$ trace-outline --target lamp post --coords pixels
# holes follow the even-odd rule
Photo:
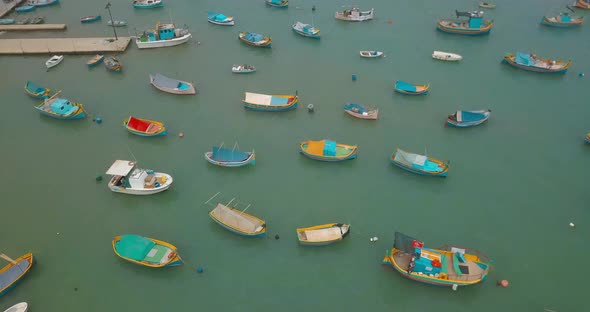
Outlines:
[[[111,4],[109,1],[105,7],[105,9],[107,9],[109,13],[111,24],[115,36],[115,40],[119,40],[118,39],[115,27],[113,17],[112,19],[111,9],[110,11]]]

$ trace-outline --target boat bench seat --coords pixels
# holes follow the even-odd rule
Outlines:
[[[332,227],[334,228],[330,228],[315,230],[310,230],[304,231],[305,236],[307,239],[307,241],[326,241],[339,239],[342,235],[341,230],[339,227]]]
[[[145,257],[144,261],[152,263],[161,263],[163,258],[168,254],[169,254],[170,249],[164,246],[156,244],[148,253]]]

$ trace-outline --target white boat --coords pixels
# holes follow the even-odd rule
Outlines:
[[[344,10],[344,11],[340,12],[336,12],[335,17],[337,19],[347,21],[364,21],[369,20],[374,18],[374,9],[372,8],[371,10],[367,11],[360,11],[360,9],[356,7],[352,7],[354,8]]]
[[[185,28],[176,28],[173,23],[163,24],[158,23],[155,30],[147,30],[140,36],[136,38],[136,43],[139,49],[150,48],[167,47],[179,45],[187,42],[191,37],[191,33]]]
[[[108,26],[121,27],[127,26],[127,22],[126,21],[122,21],[114,20],[116,21],[109,20],[107,23]]]
[[[370,58],[374,58],[381,57],[383,54],[383,52],[379,51],[360,51],[360,55],[361,57]]]
[[[64,56],[62,55],[55,55],[45,62],[47,69],[49,69],[56,66],[63,60]]]
[[[496,8],[496,5],[492,3],[486,2],[481,2],[479,5],[480,7],[485,8],[492,9]]]
[[[462,60],[463,57],[461,55],[453,53],[438,51],[434,51],[432,55],[432,58],[445,61],[458,61]]]
[[[254,66],[245,64],[241,64],[243,65],[233,65],[232,68],[232,72],[235,73],[251,73],[256,71],[256,69]]]
[[[5,312],[26,312],[28,308],[28,304],[26,302],[23,302],[16,304],[4,311]]]
[[[169,188],[173,181],[172,177],[166,173],[154,172],[153,170],[137,168],[136,163],[137,162],[125,160],[116,160],[107,171],[106,174],[112,176],[111,180],[109,181],[108,186],[113,192],[137,195],[149,195],[158,193],[166,190]]]
[[[211,23],[219,25],[232,26],[235,24],[233,17],[224,15],[224,14],[211,11],[209,11],[208,14],[208,21]]]

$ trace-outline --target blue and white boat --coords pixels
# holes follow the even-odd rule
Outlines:
[[[162,7],[164,3],[163,2],[162,0],[134,0],[133,3],[134,8],[148,8],[146,9],[153,8]]]
[[[296,23],[292,25],[292,29],[298,34],[302,36],[316,39],[320,39],[320,30],[316,28],[309,24],[305,24],[301,22],[297,21]]]
[[[192,36],[188,29],[189,28],[177,28],[174,23],[161,24],[158,22],[154,30],[147,30],[140,36],[136,38],[136,44],[139,49],[165,47],[176,46],[188,42]]]
[[[36,99],[44,99],[48,97],[51,91],[49,88],[46,88],[36,84],[30,81],[27,81],[24,87],[25,92],[30,96]]]
[[[448,115],[447,124],[454,127],[464,128],[476,126],[481,124],[488,120],[491,114],[491,110],[487,109],[489,110],[484,110],[464,111],[459,110],[452,114]]]
[[[289,1],[287,0],[266,0],[266,4],[273,7],[282,8],[287,8],[289,3]]]
[[[233,17],[224,15],[224,14],[211,11],[209,11],[208,14],[208,20],[209,22],[214,24],[228,26],[232,26],[234,25],[234,21]]]
[[[46,115],[58,119],[67,120],[80,119],[85,117],[85,113],[82,104],[78,103],[74,103],[65,98],[60,98],[56,96],[62,91],[59,91],[51,97],[45,100],[34,108],[44,115]]]
[[[16,12],[21,13],[25,12],[29,12],[35,9],[37,7],[33,5],[24,5],[16,8],[15,9]]]
[[[569,15],[566,11],[565,13],[561,13],[557,16],[544,16],[541,21],[541,24],[548,26],[562,28],[568,28],[582,25],[584,18],[583,16],[573,16]]]
[[[429,84],[425,85],[416,85],[399,80],[397,80],[394,87],[394,90],[399,93],[409,95],[424,95],[428,94],[430,89],[430,85]]]
[[[213,146],[211,151],[205,153],[205,157],[209,163],[219,166],[226,167],[239,167],[251,164],[255,164],[256,159],[254,149],[250,152],[246,152],[240,151],[236,143],[232,149],[227,148],[223,147],[223,143],[219,146]]]
[[[243,42],[249,45],[257,47],[271,48],[272,43],[272,39],[268,36],[265,36],[261,34],[252,32],[240,32],[238,38]]]
[[[101,20],[101,16],[99,15],[95,15],[97,16],[89,16],[81,17],[80,19],[81,23],[90,23]]]
[[[405,151],[398,148],[392,155],[390,159],[393,164],[405,170],[419,175],[430,176],[447,177],[449,168],[448,162],[446,163],[440,160],[430,157]]]
[[[29,0],[27,4],[30,5],[38,7],[43,7],[48,6],[55,5],[59,3],[59,0]]]

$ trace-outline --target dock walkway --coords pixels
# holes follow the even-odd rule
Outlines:
[[[65,30],[66,28],[66,24],[28,24],[24,25],[0,25],[0,31],[28,31],[49,30]]]
[[[21,3],[25,1],[23,0],[13,0],[7,3],[3,1],[0,1],[0,18],[4,16],[10,12],[13,8],[17,6]]]
[[[104,52],[124,52],[131,41],[131,37],[120,37],[115,42],[114,38],[96,37],[98,38],[50,38],[28,39],[4,39],[0,40],[0,55],[44,54],[86,54]]]

